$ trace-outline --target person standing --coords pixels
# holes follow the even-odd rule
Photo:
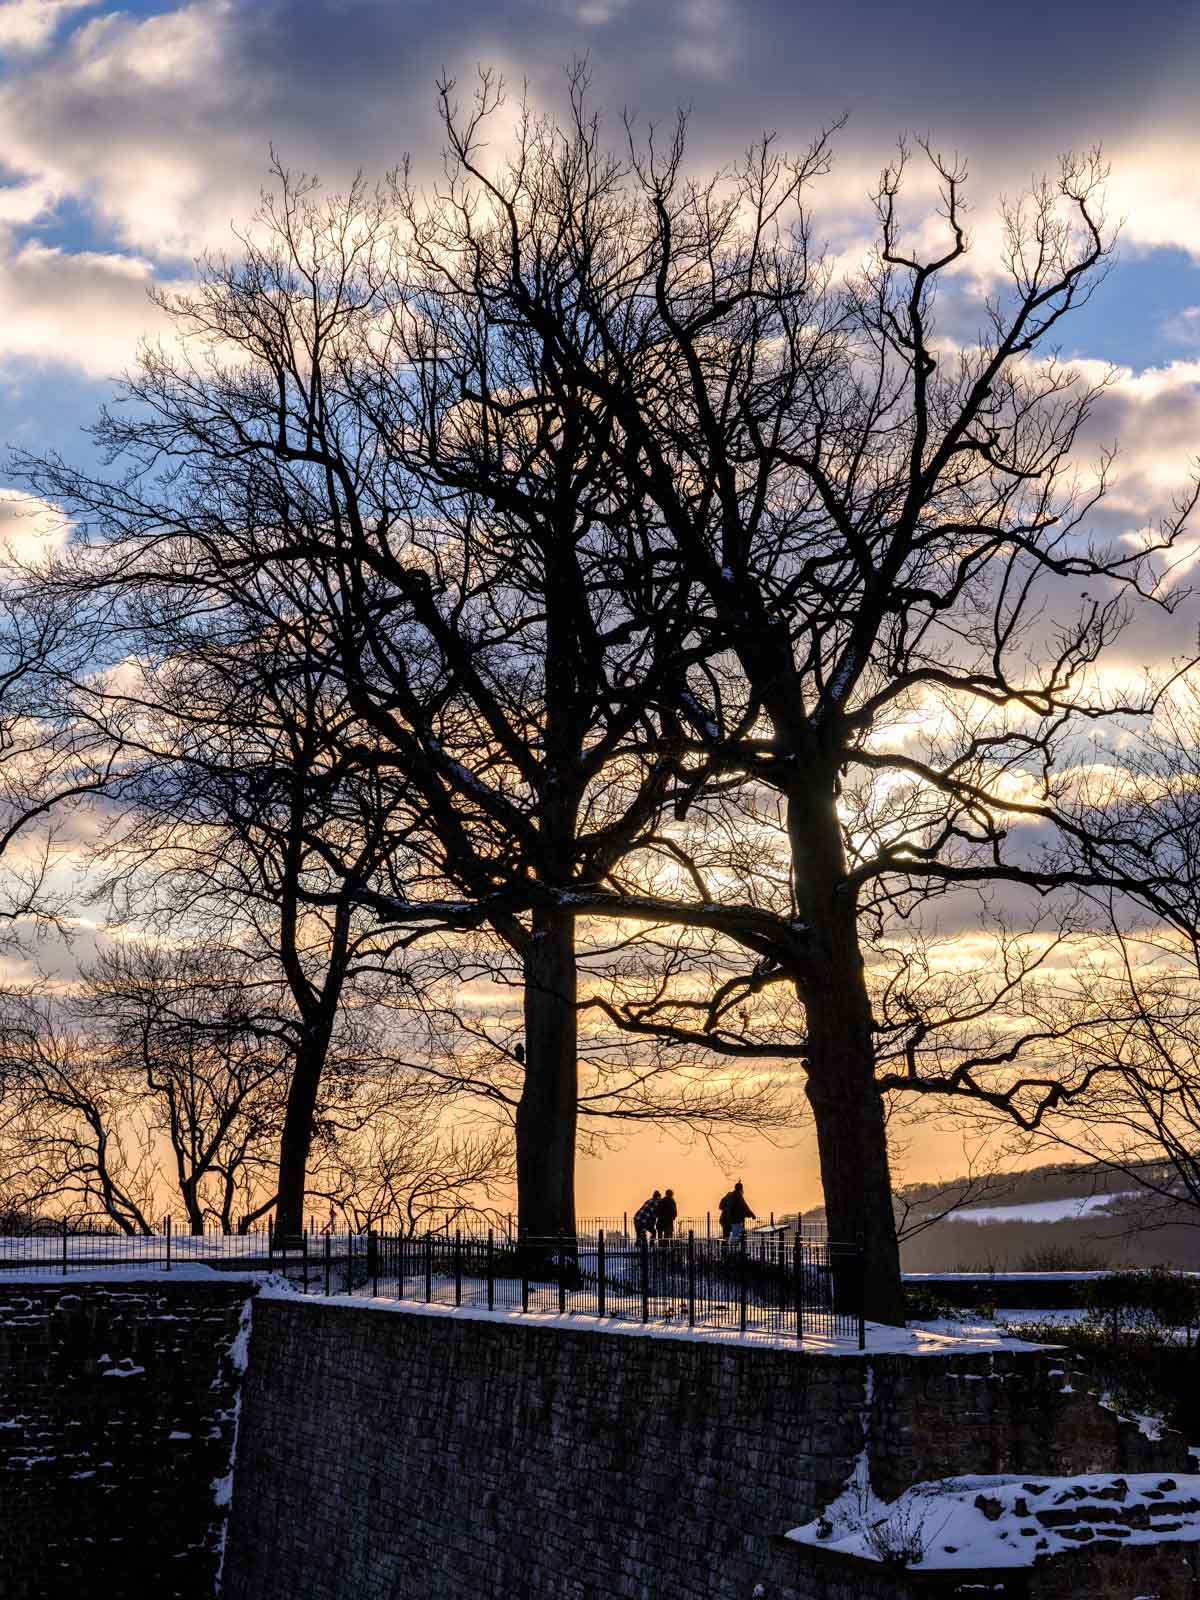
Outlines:
[[[732,1189],[720,1200],[719,1219],[722,1237],[731,1242],[737,1242],[743,1238],[746,1220],[756,1216],[745,1199],[742,1181],[738,1180]]]
[[[656,1217],[656,1229],[658,1240],[664,1241],[672,1238],[678,1211],[677,1205],[672,1189],[668,1188],[658,1203]]]
[[[660,1191],[655,1189],[651,1197],[638,1208],[634,1215],[635,1238],[638,1246],[643,1245],[649,1236],[654,1234],[657,1226],[658,1207],[662,1197]]]

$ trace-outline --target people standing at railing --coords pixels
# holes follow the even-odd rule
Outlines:
[[[668,1188],[658,1202],[655,1223],[656,1237],[661,1241],[666,1241],[673,1237],[678,1208],[672,1189]]]
[[[736,1243],[744,1237],[746,1220],[756,1216],[744,1197],[742,1180],[738,1180],[731,1191],[721,1198],[719,1209],[719,1221],[723,1239]]]
[[[634,1215],[634,1223],[636,1243],[640,1246],[646,1242],[649,1236],[655,1233],[657,1225],[658,1208],[662,1198],[660,1190],[655,1189],[651,1197],[638,1208]]]

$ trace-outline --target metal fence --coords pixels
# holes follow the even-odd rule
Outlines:
[[[578,1313],[641,1323],[788,1334],[799,1341],[815,1336],[865,1347],[863,1256],[862,1245],[744,1236],[736,1242],[700,1237],[692,1230],[667,1240],[632,1242],[599,1229],[594,1237],[512,1238],[503,1232],[408,1235],[373,1231],[365,1235],[274,1238],[269,1263],[306,1293],[359,1295],[503,1311]]]
[[[411,1301],[492,1309],[584,1314],[679,1327],[713,1327],[852,1341],[864,1346],[862,1246],[806,1238],[789,1225],[764,1226],[733,1242],[689,1226],[668,1239],[639,1239],[624,1227],[582,1226],[574,1236],[539,1239],[518,1236],[503,1226],[483,1232],[324,1231],[283,1237],[265,1226],[240,1233],[184,1233],[167,1218],[156,1235],[78,1229],[65,1222],[19,1235],[0,1235],[0,1273],[63,1274],[101,1269],[169,1270],[188,1264],[283,1272],[303,1293],[372,1295]]]
[[[234,1269],[261,1270],[268,1265],[271,1253],[270,1230],[265,1226],[234,1234],[210,1229],[199,1236],[179,1230],[168,1217],[155,1234],[127,1234],[119,1229],[80,1228],[65,1221],[44,1224],[21,1234],[0,1234],[0,1272],[67,1274],[74,1271],[129,1268],[168,1270],[175,1266],[194,1263]]]

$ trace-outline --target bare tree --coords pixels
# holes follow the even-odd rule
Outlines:
[[[114,1070],[101,1044],[66,1027],[53,1001],[26,991],[5,994],[0,1047],[8,1090],[0,1142],[0,1172],[8,1201],[27,1213],[66,1216],[77,1224],[102,1223],[128,1233],[153,1233],[156,1214],[156,1169],[153,1122],[144,1115],[145,1090],[133,1074]]]
[[[1064,159],[1057,178],[1004,210],[1004,285],[981,306],[978,342],[956,348],[937,332],[937,291],[967,254],[962,168],[925,149],[940,185],[944,243],[925,254],[908,240],[900,208],[908,150],[884,171],[874,198],[879,242],[860,274],[839,282],[815,254],[801,196],[829,164],[828,136],[791,160],[768,139],[709,182],[688,175],[683,122],[611,156],[585,103],[586,73],[574,74],[567,123],[519,116],[515,155],[489,164],[486,133],[502,96],[486,73],[473,106],[461,113],[443,85],[450,174],[431,222],[424,262],[455,293],[468,283],[493,315],[525,328],[547,363],[586,400],[585,419],[656,532],[649,543],[696,587],[695,619],[710,643],[675,687],[689,783],[699,804],[713,779],[736,773],[779,801],[789,869],[785,907],[730,900],[718,874],[683,861],[695,898],[639,895],[596,884],[572,895],[573,910],[711,927],[751,955],[701,1030],[664,1000],[634,1024],[735,1055],[758,1048],[735,1021],[747,1002],[777,983],[793,991],[804,1016],[803,1054],[832,1232],[865,1236],[872,1312],[892,1320],[902,1314],[881,1090],[976,1097],[1018,1107],[1017,1072],[1000,1088],[969,1060],[925,1071],[916,1050],[904,1066],[880,1072],[864,944],[941,898],[1002,884],[1043,898],[1110,884],[1153,900],[1160,882],[1127,873],[1111,832],[1084,827],[1065,776],[1078,728],[1092,718],[1147,709],[1138,692],[1102,705],[1085,682],[1137,599],[1166,604],[1160,565],[1195,498],[1176,506],[1156,541],[1107,547],[1087,530],[1112,462],[1105,456],[1089,482],[1075,472],[1082,429],[1100,396],[1053,355],[1055,331],[1100,281],[1111,246],[1099,204],[1104,172],[1097,156]]]
[[[276,1202],[275,1167],[291,1062],[281,981],[269,985],[242,951],[142,942],[112,946],[87,970],[72,1006],[103,1053],[108,1074],[142,1086],[139,1107],[170,1169],[170,1187],[181,1202],[192,1234],[199,1235],[215,1221],[226,1233],[245,1228]]]
[[[149,350],[128,387],[132,413],[105,415],[97,436],[129,469],[119,481],[89,478],[56,461],[26,464],[34,479],[89,526],[55,580],[60,595],[127,596],[112,633],[124,661],[131,635],[152,655],[157,684],[130,691],[81,686],[104,704],[147,705],[185,731],[186,754],[164,757],[163,801],[141,800],[133,840],[148,861],[163,860],[162,842],[188,828],[223,876],[253,875],[251,897],[279,901],[281,937],[303,907],[327,918],[331,942],[367,939],[378,971],[414,942],[455,929],[478,929],[493,941],[493,966],[520,969],[524,1029],[507,1047],[506,1072],[513,1079],[521,1226],[532,1235],[572,1230],[578,1081],[576,915],[564,893],[600,880],[653,829],[674,785],[674,760],[656,751],[647,707],[686,666],[687,594],[669,563],[660,570],[638,517],[585,423],[586,406],[468,296],[437,308],[401,275],[396,232],[407,202],[354,190],[323,205],[280,172],[280,191],[236,262],[208,262],[198,294],[170,303],[191,348],[180,358]],[[312,1128],[316,1073],[296,1068],[281,1164],[281,1217],[301,1216],[304,1152],[287,1130]],[[694,1083],[675,1109],[706,1124],[734,1109],[765,1118],[768,1086],[741,1098]],[[662,1064],[630,1070],[631,1110],[644,1117],[670,1074]],[[324,989],[305,1025],[318,1061],[337,1003]],[[270,867],[243,864],[247,826],[270,832]],[[364,804],[335,843],[327,813],[354,795]],[[612,1075],[592,1114],[622,1114]],[[288,977],[303,1015],[308,978],[293,957]],[[146,807],[155,808],[166,834],[144,832]],[[232,825],[241,853],[225,858]]]

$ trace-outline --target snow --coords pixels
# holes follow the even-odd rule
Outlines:
[[[890,1560],[924,1570],[1015,1568],[1095,1540],[1135,1545],[1200,1540],[1200,1474],[1088,1474],[1077,1477],[1027,1474],[1020,1477],[977,1475],[917,1484],[890,1502],[882,1502],[861,1479],[857,1462],[844,1490],[820,1517],[787,1533],[788,1539],[873,1561]]]
[[[44,1284],[50,1282],[62,1286],[94,1281],[113,1282],[148,1282],[215,1281],[233,1283],[257,1283],[264,1277],[264,1272],[248,1271],[226,1272],[198,1263],[183,1263],[170,1267],[148,1267],[132,1262],[117,1267],[85,1266],[73,1267],[67,1276],[61,1270],[48,1267],[41,1271],[0,1271],[0,1283],[8,1288],[17,1288],[24,1284]]]
[[[220,1595],[227,1541],[227,1514],[232,1502],[241,1408],[241,1388],[240,1383],[235,1390],[231,1416],[232,1430],[229,1459],[226,1473],[212,1481],[211,1487],[215,1506],[226,1515],[222,1517],[218,1538],[218,1562],[213,1594]],[[230,1345],[228,1353],[231,1365],[239,1375],[243,1375],[248,1367],[254,1296],[249,1296],[243,1304],[237,1334]]]
[[[500,1309],[491,1311],[466,1299],[468,1285],[464,1284],[464,1304],[460,1307],[436,1302],[408,1301],[340,1294],[304,1296],[300,1290],[276,1277],[262,1291],[262,1298],[306,1298],[313,1306],[474,1320],[520,1326],[634,1337],[675,1339],[699,1343],[775,1349],[801,1354],[862,1356],[856,1341],[807,1330],[802,1343],[792,1334],[776,1331],[703,1326],[689,1327],[684,1319],[677,1323],[613,1318],[578,1312],[563,1314],[536,1310]],[[1006,1330],[991,1324],[943,1332],[917,1326],[899,1328],[868,1322],[865,1354],[952,1355],[1046,1348],[1009,1335]]]
[[[1135,1198],[1135,1190],[1119,1193],[1069,1197],[1064,1199],[1041,1201],[1030,1201],[1004,1205],[963,1208],[946,1219],[951,1222],[1052,1222],[1077,1219],[1105,1212],[1117,1202]]]

